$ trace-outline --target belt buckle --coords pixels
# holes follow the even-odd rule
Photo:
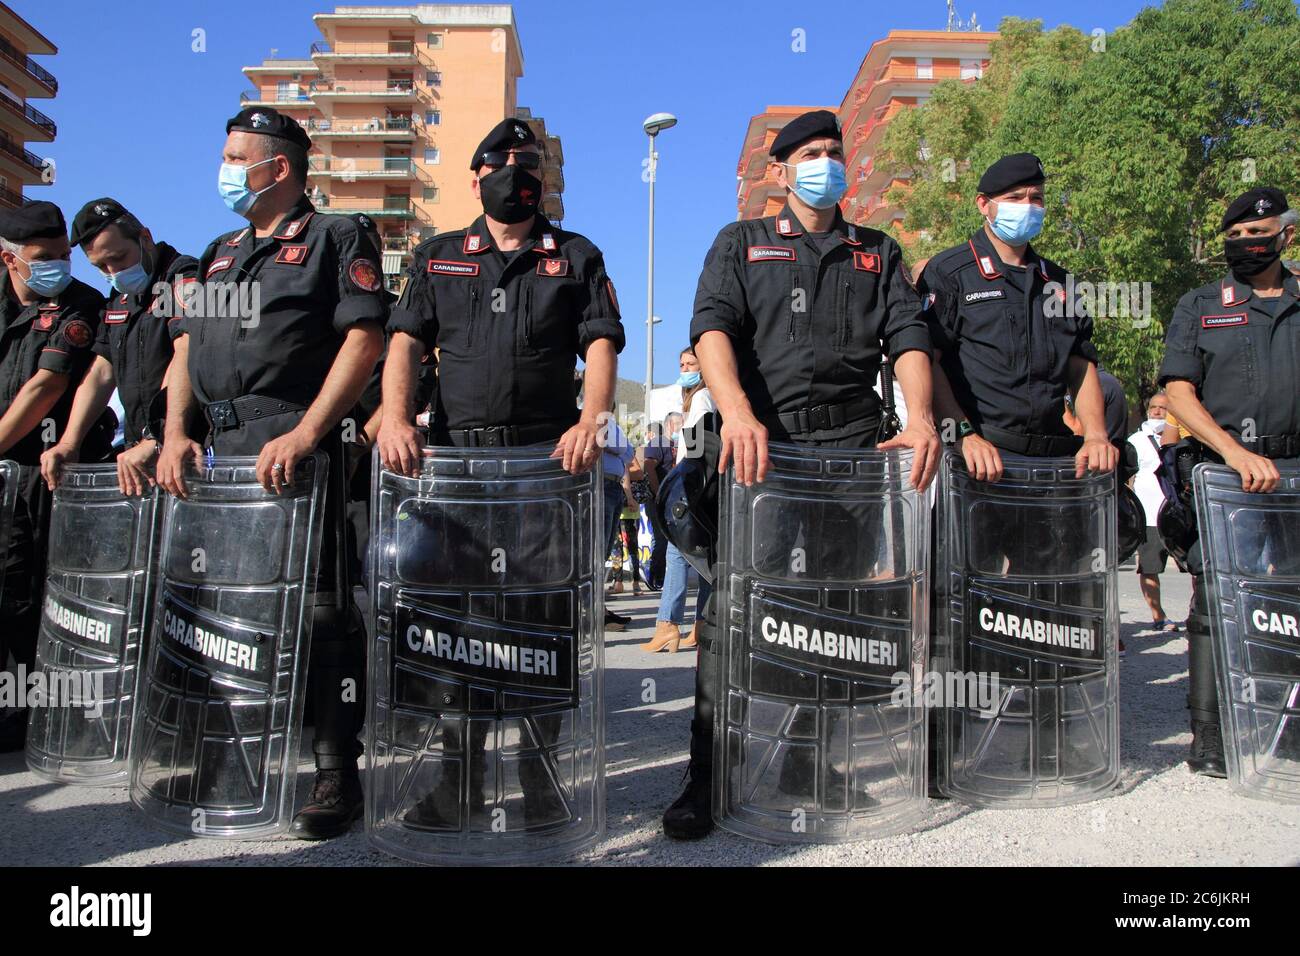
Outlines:
[[[503,444],[499,427],[493,427],[484,428],[481,433],[481,440],[480,444],[484,447],[499,447]]]
[[[813,406],[808,409],[808,419],[811,431],[824,430],[833,427],[831,420],[830,409],[829,405]]]
[[[207,410],[209,421],[214,428],[233,428],[237,423],[237,417],[232,401],[227,400],[209,404]]]

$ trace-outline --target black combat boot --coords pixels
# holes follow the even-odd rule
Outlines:
[[[1187,764],[1190,771],[1196,774],[1226,780],[1226,768],[1221,731],[1217,722],[1192,720],[1193,739]]]
[[[24,749],[28,720],[28,711],[24,709],[7,715],[0,719],[0,753],[18,752]]]
[[[294,837],[305,840],[326,840],[345,834],[362,814],[363,808],[362,790],[356,766],[343,769],[317,771],[314,786],[306,804],[294,817],[289,831]]]
[[[714,828],[711,812],[712,766],[712,734],[699,727],[699,721],[691,721],[691,758],[688,766],[686,788],[676,801],[668,808],[663,817],[664,833],[668,838],[681,840],[695,840],[707,836]]]

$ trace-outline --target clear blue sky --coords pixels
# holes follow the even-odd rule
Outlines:
[[[660,136],[661,162],[657,190],[656,297],[656,382],[676,378],[676,352],[685,343],[695,285],[704,256],[718,229],[735,218],[735,170],[748,118],[769,104],[838,104],[870,44],[891,29],[942,29],[947,15],[944,0],[902,3],[833,1],[823,5],[747,0],[741,2],[592,0],[520,0],[514,5],[526,63],[518,101],[543,117],[565,143],[565,227],[586,234],[603,249],[623,307],[628,343],[619,367],[622,377],[644,379],[647,188],[640,176],[647,143],[640,122],[654,111],[672,111],[681,122]],[[29,144],[59,164],[56,185],[28,192],[59,203],[69,217],[90,198],[111,194],[137,213],[157,236],[196,256],[214,236],[238,225],[214,190],[225,119],[237,111],[239,94],[250,86],[239,70],[268,56],[305,57],[319,34],[309,17],[336,6],[321,0],[112,0],[8,0],[60,48],[58,56],[38,59],[60,79],[55,101],[33,101],[60,125],[55,144]],[[1009,15],[1108,30],[1124,24],[1145,4],[1135,0],[961,0],[957,12],[968,17],[972,7],[987,30]],[[77,251],[73,265],[78,276],[102,289],[103,283]],[[206,29],[207,52],[191,52],[191,30]],[[807,51],[791,52],[792,30],[805,30]]]

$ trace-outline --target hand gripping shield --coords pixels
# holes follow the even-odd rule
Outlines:
[[[1199,464],[1193,474],[1218,687],[1225,754],[1230,785],[1245,795],[1292,803],[1300,802],[1300,468],[1278,464],[1281,481],[1272,494],[1242,492],[1240,475],[1223,465]]]
[[[159,563],[152,599],[152,620],[139,681],[130,773],[132,801],[151,821],[201,837],[258,838],[285,830],[292,816],[311,621],[308,600],[314,587],[322,529],[322,506],[328,471],[325,454],[318,453],[296,464],[293,482],[279,495],[265,491],[255,478],[255,458],[216,458],[186,477],[189,498],[160,495]]]
[[[724,828],[771,843],[841,843],[905,830],[925,812],[925,703],[913,695],[925,660],[927,624],[929,507],[909,481],[911,453],[771,445],[771,469],[763,483],[747,487],[735,480],[734,469],[722,483],[718,591],[719,689],[714,732],[713,817]]]
[[[64,467],[52,498],[46,583],[37,651],[37,666],[44,675],[47,705],[32,709],[26,741],[27,766],[42,776],[64,783],[118,785],[126,783],[138,659],[148,616],[156,510],[156,494],[128,498],[120,493],[116,465],[71,465]]]
[[[958,457],[948,453],[941,466],[936,567],[936,644],[931,670],[945,674],[945,686],[961,692],[946,697],[937,718],[938,784],[944,795],[981,806],[1058,806],[1090,800],[1110,790],[1118,781],[1118,632],[1115,475],[1107,473],[1076,478],[1073,458],[1035,459],[1003,455],[1004,475],[996,484],[974,480]]]
[[[368,670],[366,821],[371,842],[385,851],[414,862],[528,862],[577,852],[599,839],[604,827],[602,648],[603,595],[598,571],[604,559],[600,470],[573,477],[537,447],[477,449],[440,447],[425,450],[420,478],[401,477],[374,465],[372,595],[375,630]]]

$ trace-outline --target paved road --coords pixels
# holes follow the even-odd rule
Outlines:
[[[653,629],[656,603],[649,599],[617,598],[611,606],[634,617],[633,628],[607,637],[608,836],[594,851],[574,862],[581,865],[860,865],[1217,864],[1294,865],[1300,862],[1300,809],[1236,797],[1223,782],[1191,776],[1182,764],[1190,737],[1186,717],[1186,643],[1184,637],[1141,633],[1148,616],[1131,569],[1121,573],[1123,631],[1129,653],[1122,665],[1122,782],[1114,795],[1087,805],[1051,810],[977,810],[942,802],[933,802],[929,818],[911,834],[845,846],[778,849],[723,833],[689,845],[666,841],[659,830],[659,814],[677,796],[682,778],[693,685],[693,654],[647,655],[637,649]],[[146,825],[130,807],[124,789],[81,789],[48,784],[26,771],[21,754],[0,755],[0,860],[6,864],[137,865],[164,863],[259,865],[388,865],[397,861],[369,848],[359,825],[345,838],[323,844],[306,844],[289,839],[250,843],[175,839]],[[1189,578],[1174,574],[1164,577],[1167,611],[1182,620],[1190,592]],[[310,765],[302,763],[300,799],[310,784]],[[654,703],[643,702],[647,679],[654,682]]]

